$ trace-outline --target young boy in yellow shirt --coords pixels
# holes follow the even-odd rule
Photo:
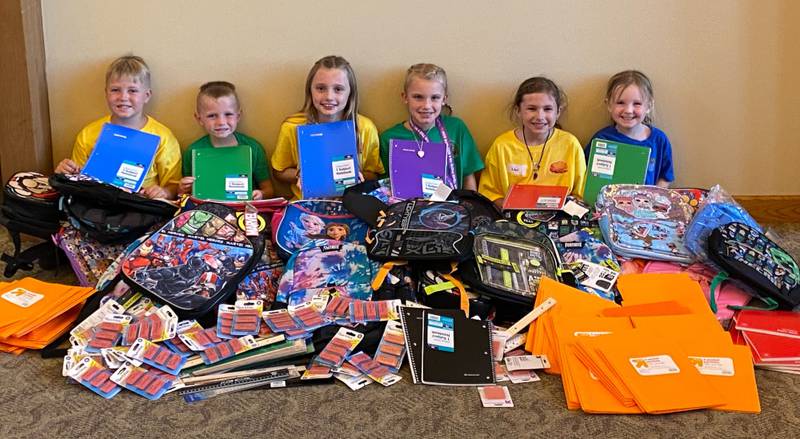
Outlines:
[[[79,173],[90,155],[105,123],[110,123],[150,133],[160,137],[154,160],[144,179],[140,193],[149,198],[175,198],[177,191],[177,184],[181,177],[181,153],[178,141],[168,128],[144,113],[144,107],[150,99],[152,92],[150,88],[150,69],[141,57],[131,55],[118,58],[112,62],[106,73],[105,95],[110,114],[88,124],[77,135],[70,158],[62,160],[55,169],[55,173],[65,173],[70,174]]]

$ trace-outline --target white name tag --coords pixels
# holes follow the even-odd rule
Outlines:
[[[507,168],[509,173],[513,175],[520,176],[526,176],[527,174],[527,170],[528,166],[525,164],[508,164]]]

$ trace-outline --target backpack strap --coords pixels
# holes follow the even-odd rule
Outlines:
[[[346,188],[343,195],[342,201],[344,206],[354,215],[374,228],[378,226],[378,218],[385,214],[389,206],[380,200],[367,194],[380,186],[377,181],[371,180]]]
[[[459,291],[460,309],[463,310],[467,318],[469,318],[469,310],[470,308],[469,299],[467,295],[466,290],[462,282],[454,277],[453,274],[457,269],[458,265],[456,262],[451,262],[451,271],[448,273],[442,275],[442,277],[446,279],[452,283]]]

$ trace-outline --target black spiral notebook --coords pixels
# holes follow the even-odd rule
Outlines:
[[[414,382],[423,384],[465,386],[494,384],[495,378],[491,339],[492,335],[492,324],[487,321],[469,319],[459,310],[420,309],[404,307],[401,315],[407,347],[407,352]]]

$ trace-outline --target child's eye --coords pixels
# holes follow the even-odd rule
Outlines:
[[[327,88],[323,85],[318,85],[314,87],[316,90],[321,92],[325,91],[325,88]]]
[[[334,89],[336,92],[340,93],[344,92],[345,88],[340,86],[335,87]]]

